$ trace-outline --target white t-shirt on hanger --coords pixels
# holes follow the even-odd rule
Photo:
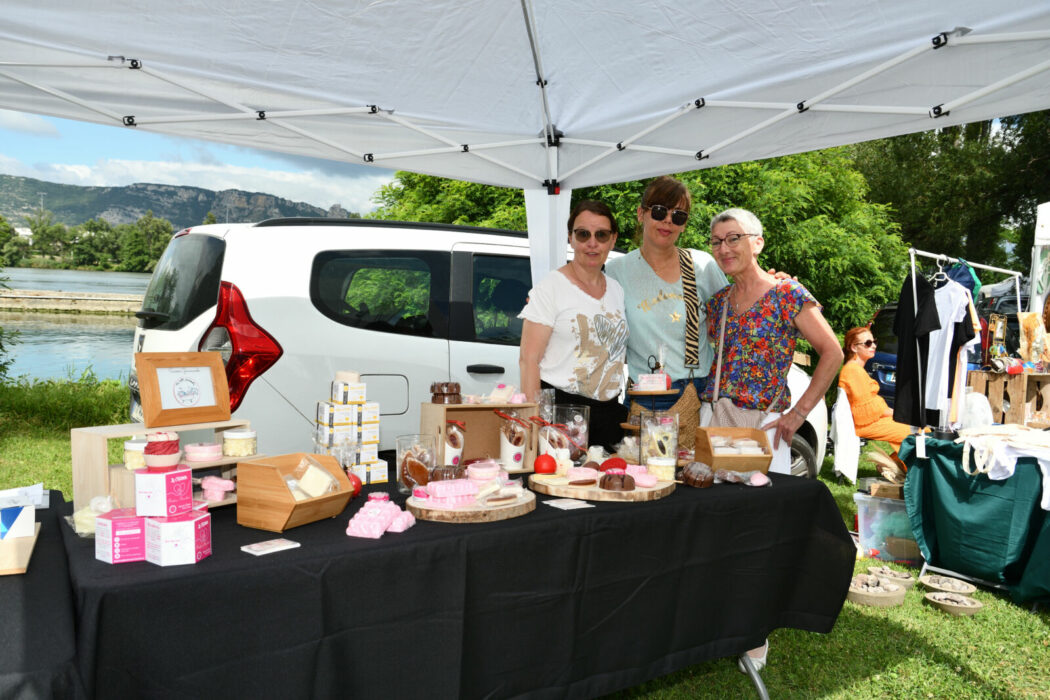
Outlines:
[[[952,280],[948,280],[945,284],[934,291],[935,301],[941,328],[930,333],[925,402],[926,409],[941,411],[949,409],[950,401],[948,394],[949,388],[949,369],[954,359],[951,349],[956,324],[967,318],[970,296],[965,287]],[[974,338],[965,345],[979,342],[979,338]]]

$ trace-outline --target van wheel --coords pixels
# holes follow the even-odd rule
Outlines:
[[[792,475],[810,478],[816,478],[818,473],[816,461],[816,455],[813,448],[804,437],[796,433],[792,438],[791,449],[791,471]]]

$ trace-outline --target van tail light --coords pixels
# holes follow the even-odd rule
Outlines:
[[[222,355],[228,380],[231,412],[237,409],[252,382],[275,364],[284,352],[275,339],[252,319],[242,294],[236,286],[223,280],[220,284],[216,315],[199,345],[199,351],[218,351]]]

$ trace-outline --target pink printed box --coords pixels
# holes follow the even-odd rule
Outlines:
[[[146,532],[145,557],[148,562],[161,566],[193,564],[211,555],[211,513],[196,511],[187,513],[170,517],[152,517],[146,519]]]
[[[95,548],[96,559],[112,564],[140,561],[145,560],[145,518],[136,514],[134,508],[114,509],[96,517]]]
[[[135,471],[135,510],[137,515],[156,517],[169,517],[192,511],[192,470],[185,468],[177,469],[171,471],[159,472],[142,469]]]

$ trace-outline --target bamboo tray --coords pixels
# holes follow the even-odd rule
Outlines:
[[[455,509],[445,509],[431,508],[426,506],[427,499],[420,499],[413,496],[409,497],[406,504],[409,511],[418,519],[440,522],[457,523],[468,523],[491,522],[519,517],[533,511],[536,505],[536,496],[526,489],[517,500],[504,504],[493,506],[474,505]]]
[[[539,493],[558,497],[597,501],[640,502],[657,500],[670,494],[675,488],[675,482],[658,481],[656,486],[649,488],[637,487],[632,491],[613,491],[601,489],[597,486],[569,486],[567,478],[550,475],[533,475],[529,481],[530,488]]]

